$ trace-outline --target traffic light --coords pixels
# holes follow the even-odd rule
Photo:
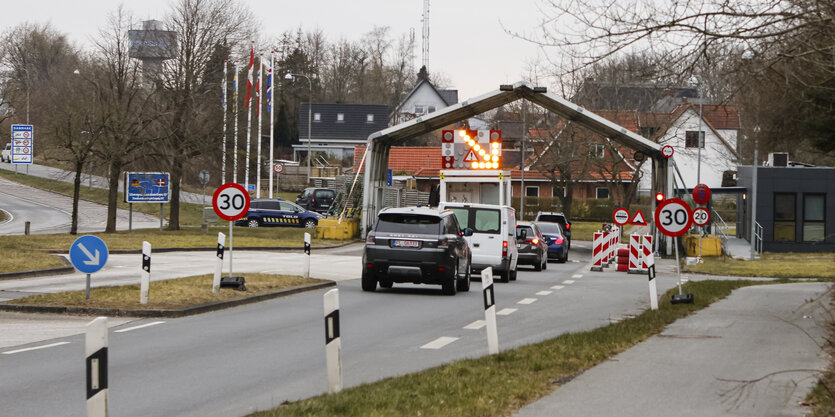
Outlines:
[[[665,198],[665,196],[663,192],[658,192],[657,194],[656,192],[655,198],[657,202],[662,202]]]

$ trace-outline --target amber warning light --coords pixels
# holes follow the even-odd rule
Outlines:
[[[475,170],[498,169],[502,167],[501,159],[502,141],[501,130],[472,130],[460,129],[458,130],[442,130],[441,147],[441,165],[443,169],[471,169]]]

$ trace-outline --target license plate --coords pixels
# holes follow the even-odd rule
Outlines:
[[[393,242],[393,246],[398,247],[420,248],[420,243],[419,241],[411,240],[394,240]]]

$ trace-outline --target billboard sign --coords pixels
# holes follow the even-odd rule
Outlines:
[[[124,187],[124,201],[128,203],[168,203],[170,200],[170,174],[158,172],[126,172]]]
[[[11,156],[11,162],[17,164],[29,164],[33,163],[33,146],[34,140],[33,125],[22,125],[16,124],[11,126],[11,139],[12,143]]]

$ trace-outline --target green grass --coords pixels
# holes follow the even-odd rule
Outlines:
[[[571,221],[571,236],[572,240],[593,241],[593,233],[599,231],[602,225],[602,222],[586,221]]]
[[[658,311],[647,311],[636,317],[587,332],[566,334],[544,342],[504,351],[497,355],[457,361],[434,368],[399,377],[394,377],[344,390],[339,394],[319,396],[286,404],[273,410],[250,414],[254,417],[300,416],[427,416],[448,417],[469,416],[496,417],[510,415],[526,405],[548,394],[577,375],[661,331],[669,324],[726,296],[736,288],[756,284],[749,281],[703,281],[685,283],[684,290],[695,295],[695,305],[671,305],[668,300],[672,290],[663,298]]]
[[[682,266],[683,271],[709,274],[722,275],[787,278],[801,277],[808,278],[835,278],[835,253],[766,253],[762,254],[761,258],[755,261],[741,260],[719,257],[704,257],[702,264]]]
[[[261,274],[245,274],[247,291],[243,292],[223,287],[217,294],[211,293],[213,275],[207,274],[198,276],[151,282],[149,289],[149,302],[145,305],[139,304],[139,284],[132,285],[92,288],[90,299],[86,300],[86,291],[78,291],[37,295],[9,301],[7,304],[49,306],[72,306],[127,309],[167,309],[188,307],[209,302],[240,299],[269,292],[322,282],[322,280],[308,279],[298,276]]]

